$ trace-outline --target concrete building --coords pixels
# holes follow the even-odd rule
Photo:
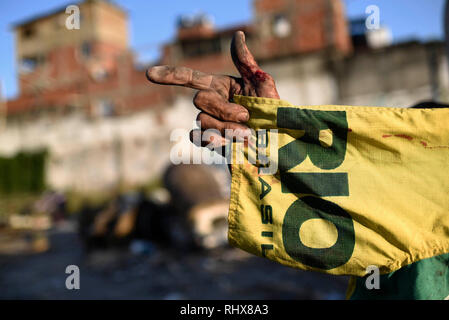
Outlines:
[[[69,31],[65,26],[65,8],[15,24],[15,29],[20,93],[18,97],[6,103],[6,124],[0,135],[0,156],[12,156],[21,150],[45,149],[49,151],[46,167],[47,184],[56,189],[88,192],[115,188],[119,185],[140,185],[156,178],[169,163],[169,158],[173,145],[180,142],[169,140],[174,129],[183,130],[187,133],[181,140],[183,147],[197,153],[205,151],[190,145],[187,134],[192,128],[197,112],[190,102],[194,93],[190,89],[151,85],[145,78],[145,68],[138,68],[128,42],[127,13],[108,1],[87,0],[79,4],[81,15],[81,29]],[[406,107],[422,100],[434,99],[449,101],[449,84],[447,63],[443,43],[421,43],[413,42],[391,45],[385,39],[385,29],[377,32],[353,31],[360,23],[347,21],[341,0],[254,0],[254,19],[246,25],[217,30],[205,16],[179,20],[177,37],[172,43],[165,44],[158,64],[182,65],[206,72],[237,75],[229,53],[230,41],[235,30],[245,30],[249,46],[263,69],[271,74],[276,81],[281,98],[298,105],[343,104]]]

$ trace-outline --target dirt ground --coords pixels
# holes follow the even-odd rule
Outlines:
[[[66,224],[55,228],[47,232],[50,249],[42,253],[4,253],[0,253],[0,299],[221,299],[225,300],[236,299],[344,299],[348,278],[303,271],[286,267],[262,258],[250,255],[238,249],[228,247],[206,251],[187,253],[168,248],[154,246],[139,255],[128,249],[118,249],[98,250],[88,254],[84,253],[74,224]],[[68,290],[65,286],[66,276],[65,270],[68,265],[77,265],[80,270],[80,290]],[[9,244],[2,239],[0,247]],[[21,245],[9,243],[10,246]]]

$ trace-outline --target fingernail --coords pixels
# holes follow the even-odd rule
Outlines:
[[[237,120],[241,122],[245,122],[249,120],[249,113],[247,112],[242,112],[237,115]]]
[[[146,75],[148,79],[148,80],[153,81],[155,80],[157,76],[164,68],[164,66],[155,66],[153,67],[148,69]]]

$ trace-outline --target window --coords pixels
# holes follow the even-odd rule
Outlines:
[[[27,27],[25,27],[22,31],[22,37],[26,39],[33,37],[35,34],[35,29],[33,27],[29,26]]]
[[[291,25],[286,15],[284,14],[279,14],[274,17],[273,21],[272,28],[274,35],[280,38],[286,37],[290,35],[291,29]]]
[[[27,57],[24,57],[20,60],[19,65],[19,69],[20,73],[30,73],[35,71],[40,65],[44,64],[45,60],[43,56],[31,56]]]
[[[197,57],[221,52],[221,45],[220,38],[215,38],[213,39],[209,39],[192,41],[185,41],[181,43],[182,52],[184,57]]]

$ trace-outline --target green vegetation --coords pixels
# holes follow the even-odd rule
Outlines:
[[[23,193],[41,193],[45,188],[45,161],[47,153],[44,151],[40,151],[36,152],[20,152],[12,157],[0,157],[0,195],[2,196]]]

